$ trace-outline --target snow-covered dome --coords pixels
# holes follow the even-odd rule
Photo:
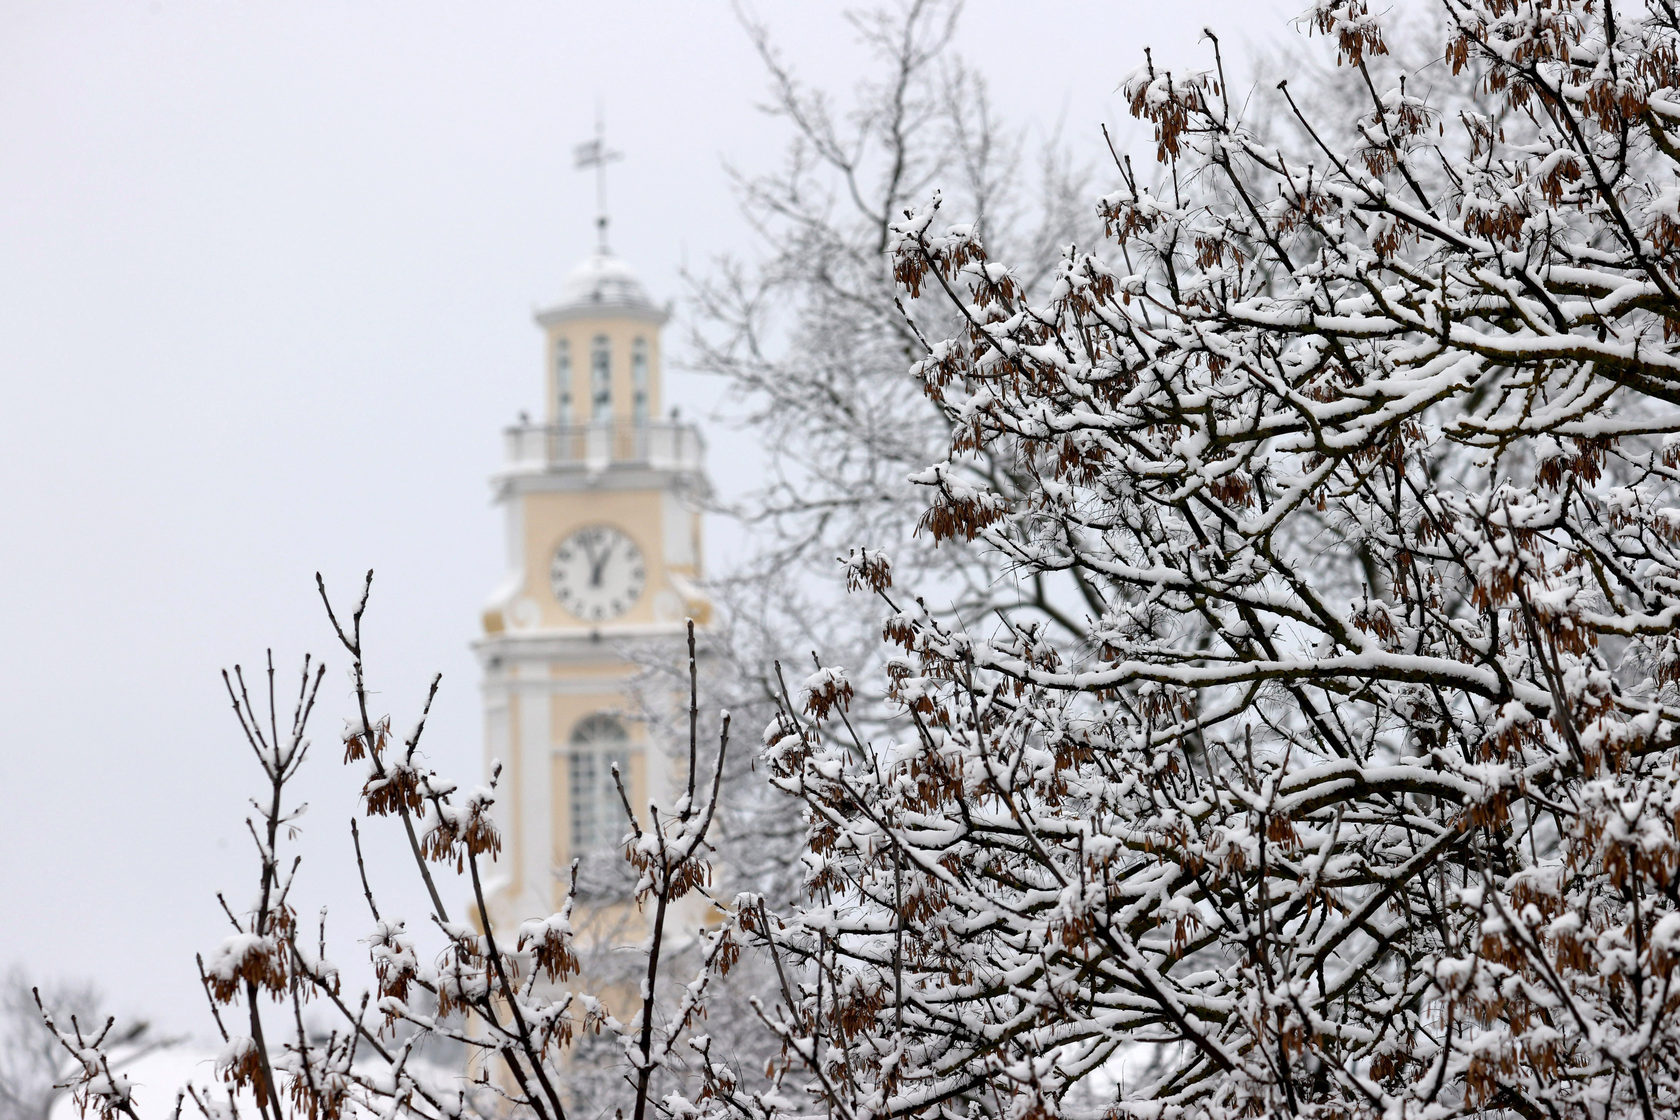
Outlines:
[[[666,312],[654,303],[633,270],[622,260],[606,252],[596,252],[575,267],[565,280],[559,301],[538,314],[539,321],[546,323],[558,318],[570,318],[588,315],[621,314],[650,317],[663,320]]]

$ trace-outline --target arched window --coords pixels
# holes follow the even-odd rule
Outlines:
[[[591,350],[591,420],[602,421],[610,419],[612,414],[611,365],[611,346],[607,335],[595,335]]]
[[[632,362],[633,418],[636,424],[643,424],[648,420],[649,382],[649,350],[646,338],[636,337],[632,347]]]
[[[594,849],[616,844],[627,829],[612,771],[616,764],[624,781],[628,782],[628,735],[622,723],[612,715],[596,714],[582,719],[572,731],[569,759],[569,789],[571,848],[574,854],[580,855]]]
[[[556,423],[563,426],[573,424],[572,367],[569,340],[561,338],[556,341],[554,359],[557,400]]]

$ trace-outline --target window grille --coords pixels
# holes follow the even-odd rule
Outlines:
[[[596,335],[593,341],[591,353],[591,419],[598,422],[610,419],[612,411],[611,364],[610,340],[604,335]]]
[[[565,337],[557,340],[555,348],[555,381],[557,392],[557,408],[556,421],[559,425],[566,426],[573,423],[572,370],[569,342]]]
[[[616,764],[623,779],[628,782],[628,735],[622,723],[610,715],[598,714],[587,717],[576,725],[571,737],[569,790],[571,847],[574,854],[582,854],[594,849],[615,845],[627,829],[612,771]]]
[[[648,344],[645,338],[639,337],[633,341],[632,356],[633,418],[636,424],[645,424],[648,418],[649,378],[649,353]]]

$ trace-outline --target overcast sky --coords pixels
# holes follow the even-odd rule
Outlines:
[[[213,893],[226,888],[237,910],[253,888],[243,803],[259,777],[229,713],[217,670],[273,649],[288,675],[308,649],[332,665],[317,724],[302,915],[329,901],[341,960],[359,957],[363,919],[351,869],[338,860],[353,791],[333,748],[348,689],[311,585],[317,568],[347,597],[367,567],[378,571],[369,623],[373,679],[403,726],[433,671],[444,672],[430,752],[442,772],[477,781],[480,767],[478,674],[467,645],[503,560],[485,477],[498,465],[500,427],[539,402],[540,338],[529,317],[591,245],[592,181],[569,166],[573,144],[589,136],[598,100],[624,161],[613,168],[614,243],[660,299],[680,297],[679,267],[755,250],[735,210],[721,163],[760,169],[778,160],[786,134],[756,110],[766,82],[726,3],[153,1],[0,0],[0,789],[9,808],[0,831],[0,965],[97,980],[118,1010],[145,1012],[180,1030],[203,1026],[192,957],[224,936]],[[1298,49],[1294,1],[972,0],[959,39],[1011,119],[1095,155],[1100,123],[1131,130],[1116,88],[1150,44],[1158,58],[1205,66],[1204,25]],[[860,65],[837,4],[759,5],[793,64],[816,83],[844,90]],[[705,379],[670,375],[668,389],[693,417],[722,407]]]

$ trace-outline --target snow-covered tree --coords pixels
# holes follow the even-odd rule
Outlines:
[[[52,1035],[41,1030],[43,1015],[71,1031],[84,1031],[88,1037],[101,1037],[101,1043],[119,1070],[171,1040],[159,1036],[145,1020],[125,1021],[119,1028],[103,1008],[104,1000],[90,983],[67,980],[41,985],[31,983],[21,968],[13,968],[0,978],[0,1120],[48,1120],[55,1104],[64,1096],[77,1064]]]
[[[1304,144],[1280,147],[1245,125],[1213,42],[1210,71],[1169,70],[1156,58],[1124,86],[1134,114],[1153,125],[1162,177],[1154,187],[1124,159],[1100,207],[1109,243],[1070,251],[1040,295],[940,200],[896,218],[884,243],[917,323],[930,303],[961,316],[960,330],[921,334],[916,375],[951,435],[945,456],[922,467],[924,537],[959,555],[1004,557],[1014,586],[1042,589],[1057,619],[937,609],[898,585],[885,552],[853,550],[850,579],[886,604],[884,691],[902,710],[895,735],[855,735],[846,711],[866,685],[834,667],[811,674],[767,733],[774,780],[807,804],[810,903],[785,916],[758,911],[782,965],[786,1061],[816,1077],[829,1115],[1056,1116],[1670,1116],[1680,1095],[1680,16],[1663,0],[1446,0],[1438,53],[1383,68],[1385,18],[1362,0],[1320,0],[1307,15],[1364,98],[1301,112],[1287,84],[1246,111],[1296,115]]]

